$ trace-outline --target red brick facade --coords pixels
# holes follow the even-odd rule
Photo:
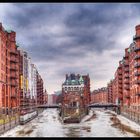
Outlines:
[[[45,96],[43,96],[44,100],[44,104],[47,104],[48,102],[48,95],[46,90],[45,90],[43,95]]]
[[[112,80],[108,83],[107,87],[108,97],[108,103],[113,103],[113,85],[112,87],[113,83],[113,80]]]
[[[107,104],[108,102],[108,92],[106,87],[104,87],[97,90],[94,90],[91,94],[91,103],[96,103]]]
[[[44,104],[44,96],[43,85],[43,81],[40,75],[39,74],[38,72],[37,77],[37,105],[41,105]]]
[[[16,44],[16,33],[13,31],[8,31],[4,29],[1,23],[0,24],[0,107],[3,111],[3,113],[8,114],[12,112],[17,112],[19,107],[19,69],[19,57]]]
[[[91,96],[90,98],[90,80],[89,75],[85,75],[81,76],[78,74],[79,75],[72,74],[68,75],[70,76],[66,75],[66,80],[64,84],[62,86],[62,94],[63,98],[62,105],[65,106],[63,105],[70,106],[78,106],[83,107],[89,104]],[[72,82],[74,83],[71,83]]]
[[[120,61],[119,66],[115,74],[115,76],[113,80],[108,85],[108,94],[113,97],[111,97],[109,98],[113,98],[112,103],[115,103],[115,101],[120,95],[121,99],[120,102],[123,108],[128,108],[134,111],[140,111],[140,25],[139,25],[135,27],[136,31],[136,35],[133,38],[133,43],[131,43],[129,47],[125,49],[125,54],[122,60]],[[111,94],[111,90],[112,88],[112,92]],[[108,101],[111,102],[111,100]],[[119,88],[120,86],[120,90]]]
[[[37,97],[36,96],[38,95],[38,103],[42,104],[47,101],[47,97],[44,97],[43,86],[43,82],[42,78],[38,78],[41,76],[36,77],[36,71],[35,73],[36,68],[33,69],[30,56],[28,58],[28,53],[22,50],[16,43],[16,34],[14,31],[10,30],[5,30],[1,23],[0,24],[0,114],[10,115],[17,114],[24,114],[33,110],[36,108],[37,101]],[[38,79],[37,84],[36,83],[36,79],[37,81]],[[36,95],[36,90],[38,94]],[[32,91],[31,93],[31,89],[32,87]],[[32,77],[33,81],[31,79]],[[34,88],[36,87],[37,89]]]
[[[114,79],[109,82],[107,86],[108,98],[108,103],[120,104],[121,106],[121,107],[133,109],[131,110],[136,111],[140,111],[140,25],[139,25],[135,27],[136,31],[136,35],[133,38],[133,43],[131,43],[129,47],[125,49],[125,54],[122,60],[120,62],[119,60],[119,65],[115,73],[114,78]],[[91,102],[102,102],[101,98],[102,97],[97,94],[101,94],[99,91],[94,91],[93,93],[95,92],[95,95],[92,93]]]

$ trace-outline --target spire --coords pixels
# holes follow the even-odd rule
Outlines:
[[[81,75],[79,79],[80,84],[83,84],[84,82],[83,77]]]

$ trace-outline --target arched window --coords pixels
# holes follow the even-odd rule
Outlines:
[[[68,87],[69,92],[70,91],[70,87]]]

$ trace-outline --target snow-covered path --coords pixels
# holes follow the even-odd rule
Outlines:
[[[23,126],[20,126],[20,125],[13,129],[7,132],[0,137],[129,137],[134,136],[133,134],[125,132],[125,133],[118,129],[111,126],[112,123],[110,119],[111,115],[105,112],[107,112],[108,111],[101,110],[97,110],[95,111],[96,115],[96,118],[86,121],[87,119],[91,117],[93,113],[92,114],[92,110],[89,115],[84,118],[83,119],[80,124],[62,124],[60,120],[59,119],[58,113],[56,109],[47,109],[36,118],[30,122]]]

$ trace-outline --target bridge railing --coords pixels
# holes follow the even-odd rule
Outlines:
[[[43,107],[41,108],[46,108],[44,107],[49,108],[55,108],[56,107],[57,108],[61,106],[56,104],[51,105],[46,104],[42,105],[38,105],[37,107],[39,108]]]
[[[89,104],[88,107],[120,107],[118,105],[114,104],[103,104],[95,103],[93,104]]]

